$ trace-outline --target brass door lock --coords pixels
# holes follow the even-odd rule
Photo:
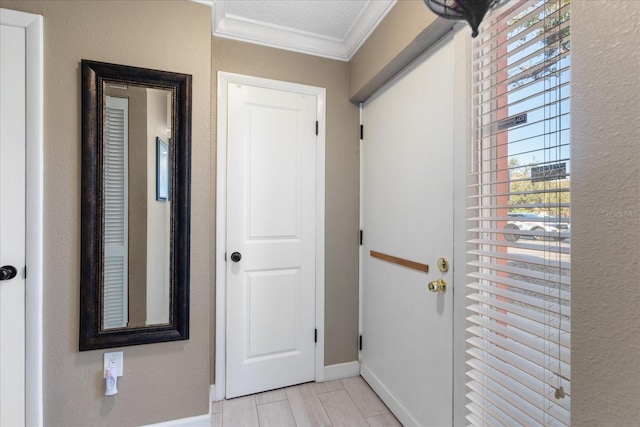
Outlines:
[[[446,291],[446,287],[447,285],[443,278],[442,280],[442,278],[429,282],[428,287],[428,288],[431,292],[438,293],[445,293]]]
[[[448,272],[449,268],[449,261],[445,258],[439,258],[437,264],[440,271],[444,273]]]

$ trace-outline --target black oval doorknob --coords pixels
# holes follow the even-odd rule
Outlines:
[[[17,269],[12,266],[8,265],[6,266],[0,267],[0,281],[9,280],[14,278],[17,274]]]
[[[239,252],[233,252],[231,255],[231,260],[234,262],[239,262],[241,260],[242,256]]]

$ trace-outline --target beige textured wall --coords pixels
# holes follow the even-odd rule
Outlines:
[[[326,165],[325,310],[325,365],[357,360],[358,314],[359,199],[359,109],[348,101],[348,63],[214,37],[212,41],[212,77],[213,81],[212,102],[212,141],[216,140],[217,88],[217,71],[223,71],[322,87],[327,88]],[[212,325],[211,346],[211,363],[214,364],[213,329]],[[212,145],[212,164],[215,169],[215,141]],[[212,320],[215,305],[212,298]]]
[[[640,63],[640,1],[574,1],[572,5],[572,172],[572,426],[638,426],[640,417]]]
[[[363,102],[381,86],[402,70],[406,66],[451,29],[455,22],[436,17],[425,5],[424,0],[399,0],[368,39],[361,47],[349,63],[350,86],[349,97],[354,102]]]
[[[44,421],[46,426],[132,426],[208,413],[209,372],[208,341],[210,271],[209,267],[211,222],[210,201],[210,101],[211,61],[210,13],[208,7],[182,1],[18,1],[0,0],[0,7],[40,14],[44,16],[44,167],[45,213],[44,258]],[[105,397],[102,375],[103,351],[78,352],[80,216],[81,125],[80,59],[88,59],[193,74],[193,136],[190,340],[121,348],[124,352],[124,377],[120,378],[118,395]]]

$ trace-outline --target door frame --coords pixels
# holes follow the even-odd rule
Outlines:
[[[26,315],[25,368],[25,395],[26,425],[43,426],[43,393],[42,372],[43,350],[43,223],[44,209],[43,196],[44,192],[43,183],[43,89],[43,16],[6,9],[0,9],[0,24],[16,27],[24,28],[26,33],[26,262],[28,269],[25,294]]]
[[[215,302],[215,384],[212,391],[212,398],[217,401],[224,399],[226,395],[226,269],[225,254],[226,250],[227,172],[227,138],[228,100],[227,85],[231,83],[248,85],[309,95],[317,96],[317,107],[318,129],[316,143],[316,217],[315,300],[315,321],[318,332],[315,353],[315,381],[324,381],[324,340],[325,242],[325,157],[326,89],[318,87],[219,71],[217,77],[217,149],[216,172],[216,240],[215,261],[216,269]]]
[[[473,152],[471,126],[471,47],[472,43],[466,23],[460,22],[455,24],[453,29],[454,57],[454,112],[457,116],[460,124],[454,128],[454,170],[465,172],[454,174],[454,231],[453,278],[454,282],[453,321],[453,363],[452,367],[453,393],[453,404],[452,425],[463,425],[466,421],[466,378],[467,367],[466,363],[467,315],[467,274],[472,270],[467,264],[468,259],[467,230],[467,207],[472,204],[466,191],[471,183],[470,175]]]

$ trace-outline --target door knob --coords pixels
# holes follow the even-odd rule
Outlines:
[[[237,252],[233,252],[231,255],[231,260],[234,262],[238,262],[240,261],[242,257],[241,253]]]
[[[428,287],[428,288],[431,292],[438,293],[445,293],[447,284],[446,283],[442,278],[429,282]]]
[[[8,265],[6,266],[0,267],[0,281],[9,280],[13,279],[17,274],[17,271],[15,267]]]

